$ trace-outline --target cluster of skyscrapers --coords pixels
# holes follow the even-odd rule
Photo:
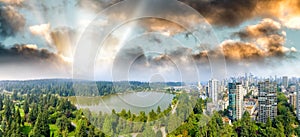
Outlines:
[[[236,78],[229,80],[219,81],[215,79],[209,80],[209,81],[206,87],[206,93],[209,98],[211,98],[211,103],[216,106],[220,106],[220,102],[224,102],[225,106],[223,110],[227,109],[229,113],[228,117],[232,120],[236,120],[241,119],[245,111],[250,110],[251,114],[256,121],[265,123],[269,119],[267,118],[274,119],[277,115],[277,91],[284,92],[289,92],[293,90],[295,91],[291,93],[285,93],[286,97],[290,97],[290,103],[295,107],[297,117],[300,121],[300,84],[296,84],[294,88],[291,85],[291,83],[298,83],[300,79],[292,79],[290,83],[288,77],[284,76],[280,78],[275,77],[275,79],[271,77],[269,78],[254,78],[253,75],[247,76],[247,73],[245,76],[240,78]]]

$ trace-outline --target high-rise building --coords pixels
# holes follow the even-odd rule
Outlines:
[[[237,119],[241,119],[243,114],[243,101],[244,93],[244,89],[242,85],[243,84],[237,83],[236,86],[236,117]]]
[[[297,101],[296,98],[297,98],[296,95],[297,97],[296,92],[295,92],[289,95],[289,102],[292,106],[295,110],[296,108]]]
[[[208,90],[209,96],[212,100],[212,103],[217,103],[218,101],[218,97],[219,85],[219,81],[214,79],[210,80],[209,81],[208,86]]]
[[[277,86],[275,82],[271,82],[268,80],[266,80],[266,81],[258,83],[259,97],[258,96],[259,105],[258,122],[262,122],[264,123],[266,122],[268,118],[273,119],[277,116],[277,98],[276,96]]]
[[[296,96],[296,115],[298,120],[300,120],[300,83],[297,84],[296,93],[297,93]]]
[[[229,95],[228,93],[229,97],[229,104],[228,108],[229,112],[229,117],[231,120],[235,120],[236,118],[236,87],[235,83],[229,83],[228,86]]]
[[[283,76],[282,80],[282,84],[284,87],[285,88],[289,87],[288,86],[288,77],[287,76]]]
[[[230,116],[229,116],[231,120],[241,119],[241,118],[243,114],[243,97],[244,89],[241,83],[230,83],[228,84],[229,96],[229,104],[228,109],[230,113]]]

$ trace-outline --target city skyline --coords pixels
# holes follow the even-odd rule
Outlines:
[[[283,77],[287,77],[288,82],[289,80],[300,81],[300,77],[294,76],[281,75],[283,76],[275,75],[273,75],[265,77],[263,76],[255,75],[252,73],[244,73],[244,75],[230,76],[228,76],[222,79],[210,78],[207,79],[202,81],[183,82],[181,81],[158,81],[161,79],[159,79],[155,81],[151,81],[133,80],[130,81],[146,82],[153,83],[158,83],[176,82],[189,83],[197,83],[203,85],[205,85],[209,83],[209,81],[214,80],[221,82],[222,82],[225,80],[231,82],[239,82],[244,79],[246,78],[245,75],[246,74],[251,74],[252,76],[252,80],[254,79],[258,82],[269,80],[276,81],[277,79],[277,84],[281,84],[284,83]],[[0,77],[0,81],[26,81],[45,80],[49,80],[53,79],[53,80],[57,79],[66,80],[81,80],[85,81],[85,79],[76,79],[61,77],[63,78],[55,77],[51,78],[51,77],[49,78],[37,78],[19,79],[1,79]],[[113,80],[86,80],[89,81],[109,81],[114,82]],[[126,81],[128,80],[115,80],[115,82],[119,82]],[[249,79],[249,76],[248,77]]]

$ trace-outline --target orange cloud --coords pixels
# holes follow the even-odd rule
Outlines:
[[[9,4],[14,4],[18,5],[22,4],[24,0],[0,0],[0,2],[6,3]]]
[[[265,56],[263,51],[260,49],[255,45],[251,43],[246,43],[233,41],[227,40],[229,41],[224,41],[221,45],[221,50],[222,48],[225,58],[226,58],[230,60],[257,60],[260,58]]]
[[[232,0],[228,1],[206,0],[179,0],[189,5],[198,11],[211,23],[215,25],[226,26],[234,26],[238,25],[243,22],[251,19],[259,17],[263,18],[267,17],[271,18],[275,18],[281,21],[281,23],[287,27],[296,29],[300,29],[299,21],[300,13],[300,0]]]
[[[31,26],[29,28],[30,32],[35,35],[39,35],[43,36],[48,43],[52,43],[52,40],[50,34],[51,28],[49,23],[45,24],[43,24]]]

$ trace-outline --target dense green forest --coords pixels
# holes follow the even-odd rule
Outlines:
[[[52,136],[65,137],[69,136],[82,137],[113,136],[121,135],[126,136],[161,136],[166,135],[171,137],[176,136],[192,137],[196,136],[203,137],[207,136],[211,137],[216,136],[256,136],[260,137],[287,136],[300,136],[300,130],[299,123],[295,116],[293,107],[288,102],[286,96],[282,93],[278,91],[278,116],[273,120],[269,120],[265,123],[258,123],[252,120],[247,112],[244,113],[242,119],[233,122],[232,125],[223,122],[222,117],[226,117],[226,111],[213,112],[212,116],[207,116],[205,112],[207,100],[203,100],[197,97],[196,93],[184,93],[186,92],[177,93],[168,109],[162,111],[160,107],[147,113],[143,112],[136,114],[124,109],[120,112],[113,111],[109,114],[98,112],[92,112],[87,109],[78,109],[69,101],[66,95],[71,96],[71,94],[65,94],[62,96],[55,90],[64,88],[58,86],[55,82],[47,84],[37,85],[24,84],[18,85],[13,83],[11,87],[6,86],[5,89],[13,92],[3,92],[0,96],[0,136],[9,137],[31,136],[34,137]],[[38,93],[30,88],[38,89]],[[59,83],[67,85],[66,81]],[[25,91],[21,90],[23,85]],[[37,88],[42,87],[43,91]]]
[[[66,136],[71,135],[76,136],[80,136],[82,128],[85,130],[94,131],[92,132],[103,136],[103,134],[95,129],[82,114],[82,112],[78,111],[74,105],[73,105],[67,100],[54,95],[48,94],[33,94],[35,93],[24,95],[18,94],[15,92],[12,94],[3,94],[0,96],[1,128],[1,136],[8,137],[33,136],[31,137]],[[80,124],[80,126],[76,126]]]
[[[46,94],[57,94],[60,96],[79,96],[90,95],[91,90],[92,86],[88,84],[95,84],[97,87],[97,91],[96,95],[103,96],[101,95],[106,95],[116,93],[130,91],[136,91],[141,90],[150,89],[150,84],[149,82],[127,81],[111,82],[105,81],[99,81],[93,82],[76,80],[60,79],[47,79],[45,80],[40,80],[18,81],[0,81],[0,90],[2,89],[1,88],[8,91],[17,91],[18,93],[25,94],[32,94],[30,93],[39,94],[41,93]],[[184,85],[184,83],[178,82],[168,82],[166,83],[151,83],[151,88],[155,87],[156,86],[161,86],[158,88],[163,88],[167,86],[179,86]],[[76,83],[81,89],[85,83],[87,86],[86,92],[81,91],[76,93],[76,91],[74,91],[74,84],[76,87]]]

